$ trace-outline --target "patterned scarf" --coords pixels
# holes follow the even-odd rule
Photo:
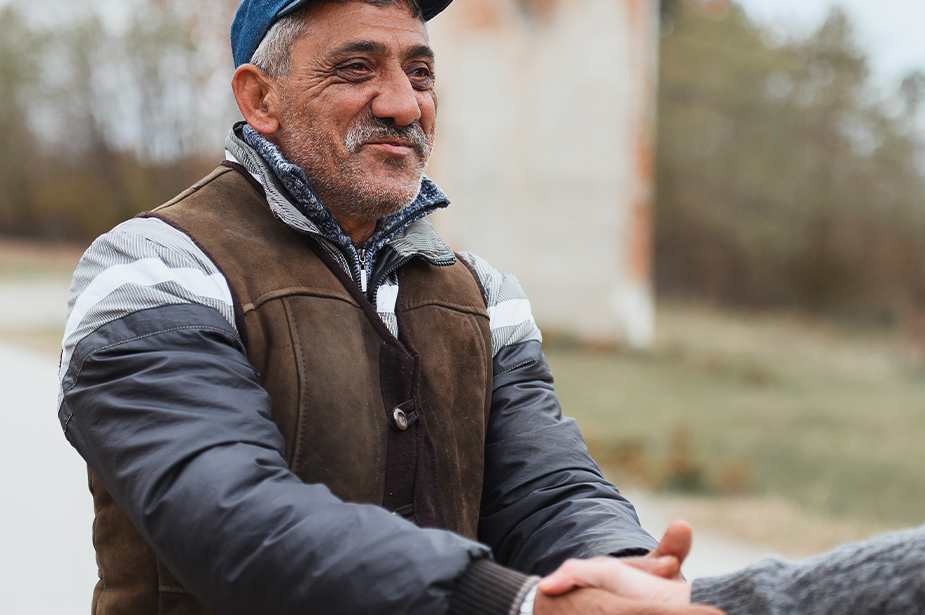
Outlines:
[[[286,159],[278,147],[248,125],[243,126],[243,140],[262,157],[293,199],[294,204],[318,229],[321,234],[341,248],[346,256],[359,266],[359,256],[353,244],[336,219],[315,194],[303,170]],[[419,194],[411,204],[402,210],[379,220],[374,234],[366,243],[366,267],[372,269],[376,254],[398,233],[416,221],[439,209],[447,207],[450,201],[433,181],[424,176]]]

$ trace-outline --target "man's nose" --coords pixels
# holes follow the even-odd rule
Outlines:
[[[418,102],[417,93],[404,71],[399,70],[392,72],[383,78],[379,92],[372,101],[371,110],[376,117],[383,118],[391,118],[397,126],[407,126],[418,120],[421,116],[421,110]]]

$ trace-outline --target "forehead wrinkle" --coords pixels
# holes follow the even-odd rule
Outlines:
[[[388,54],[388,48],[384,43],[377,41],[364,40],[349,42],[334,50],[331,55],[338,56],[343,56],[355,53],[369,53],[375,55],[383,56]]]

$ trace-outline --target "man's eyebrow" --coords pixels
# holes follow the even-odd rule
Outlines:
[[[404,54],[406,58],[418,58],[423,57],[431,60],[435,59],[435,53],[429,45],[421,44],[411,48]]]
[[[388,54],[388,47],[383,43],[376,41],[354,41],[346,44],[334,50],[332,54],[335,57],[339,57],[348,56],[354,53],[366,53],[383,56]],[[424,58],[432,60],[435,58],[435,53],[429,45],[423,44],[412,46],[402,54],[406,58]]]
[[[386,55],[388,50],[385,44],[375,41],[356,41],[348,43],[341,47],[333,51],[333,55],[338,56],[348,55],[354,53],[370,53],[376,55]]]

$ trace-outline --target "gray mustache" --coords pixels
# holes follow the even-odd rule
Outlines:
[[[386,139],[387,140],[396,139],[406,143],[413,148],[420,157],[424,157],[428,149],[427,137],[423,128],[419,122],[415,122],[406,126],[396,126],[394,120],[368,116],[363,123],[350,129],[345,138],[345,145],[348,152],[357,153],[362,146],[374,140]]]

